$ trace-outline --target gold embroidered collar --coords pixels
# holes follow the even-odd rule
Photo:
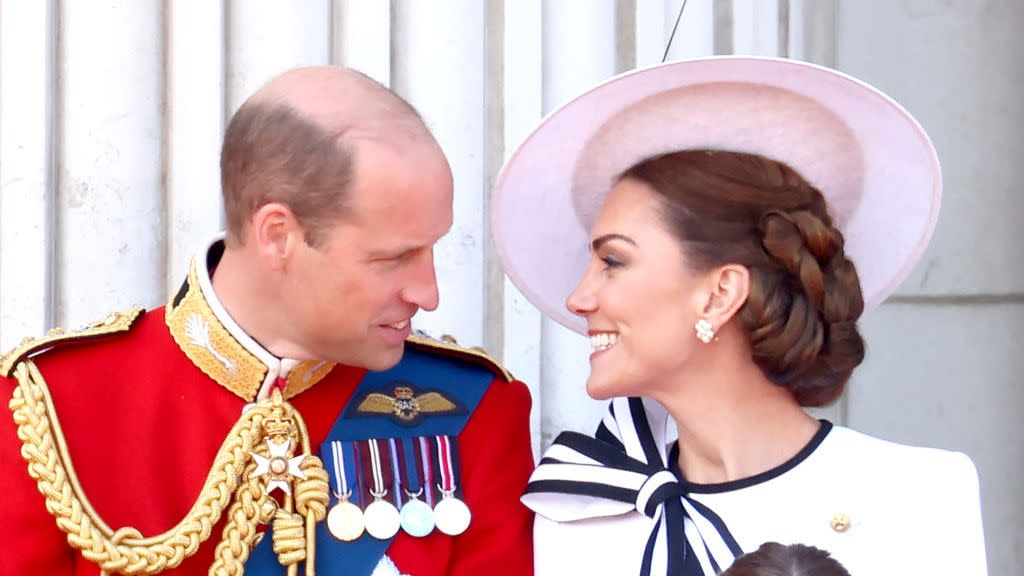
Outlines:
[[[309,388],[324,378],[334,366],[334,362],[300,361],[277,358],[242,330],[222,305],[213,290],[210,272],[219,261],[224,251],[223,238],[218,238],[192,260],[188,277],[177,294],[166,305],[166,322],[175,341],[188,358],[209,377],[235,394],[250,402],[268,395],[277,378],[283,374],[287,381],[283,393],[286,399],[294,396]]]

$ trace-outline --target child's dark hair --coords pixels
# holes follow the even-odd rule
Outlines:
[[[762,545],[757,551],[746,554],[737,559],[729,569],[720,576],[850,576],[848,571],[825,551],[814,547],[797,544],[786,546],[772,541]]]

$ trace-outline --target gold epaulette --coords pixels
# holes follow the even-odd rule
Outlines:
[[[141,315],[145,312],[144,308],[136,306],[124,311],[111,313],[99,320],[77,330],[66,330],[59,328],[50,329],[45,336],[38,338],[26,338],[16,347],[0,357],[0,376],[9,377],[17,364],[25,358],[54,348],[69,343],[95,339],[129,331]]]
[[[444,354],[460,358],[485,367],[509,381],[515,380],[512,374],[495,359],[488,354],[483,348],[478,346],[467,348],[459,345],[453,336],[447,335],[442,335],[440,340],[417,334],[413,334],[408,337],[406,341],[411,344],[438,351]]]

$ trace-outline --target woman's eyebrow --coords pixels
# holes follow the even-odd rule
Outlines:
[[[621,240],[635,246],[637,245],[635,241],[626,235],[615,233],[609,233],[594,239],[591,244],[592,251],[596,251],[603,245],[609,241],[614,240]]]

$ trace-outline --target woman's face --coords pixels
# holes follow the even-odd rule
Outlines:
[[[687,364],[697,346],[703,345],[695,336],[694,327],[708,300],[707,279],[689,270],[679,243],[666,228],[659,215],[661,201],[648,184],[625,178],[614,187],[599,214],[591,233],[591,257],[586,273],[567,301],[567,308],[587,320],[592,345],[591,372],[587,384],[588,394],[598,400],[616,396],[649,395]]]

